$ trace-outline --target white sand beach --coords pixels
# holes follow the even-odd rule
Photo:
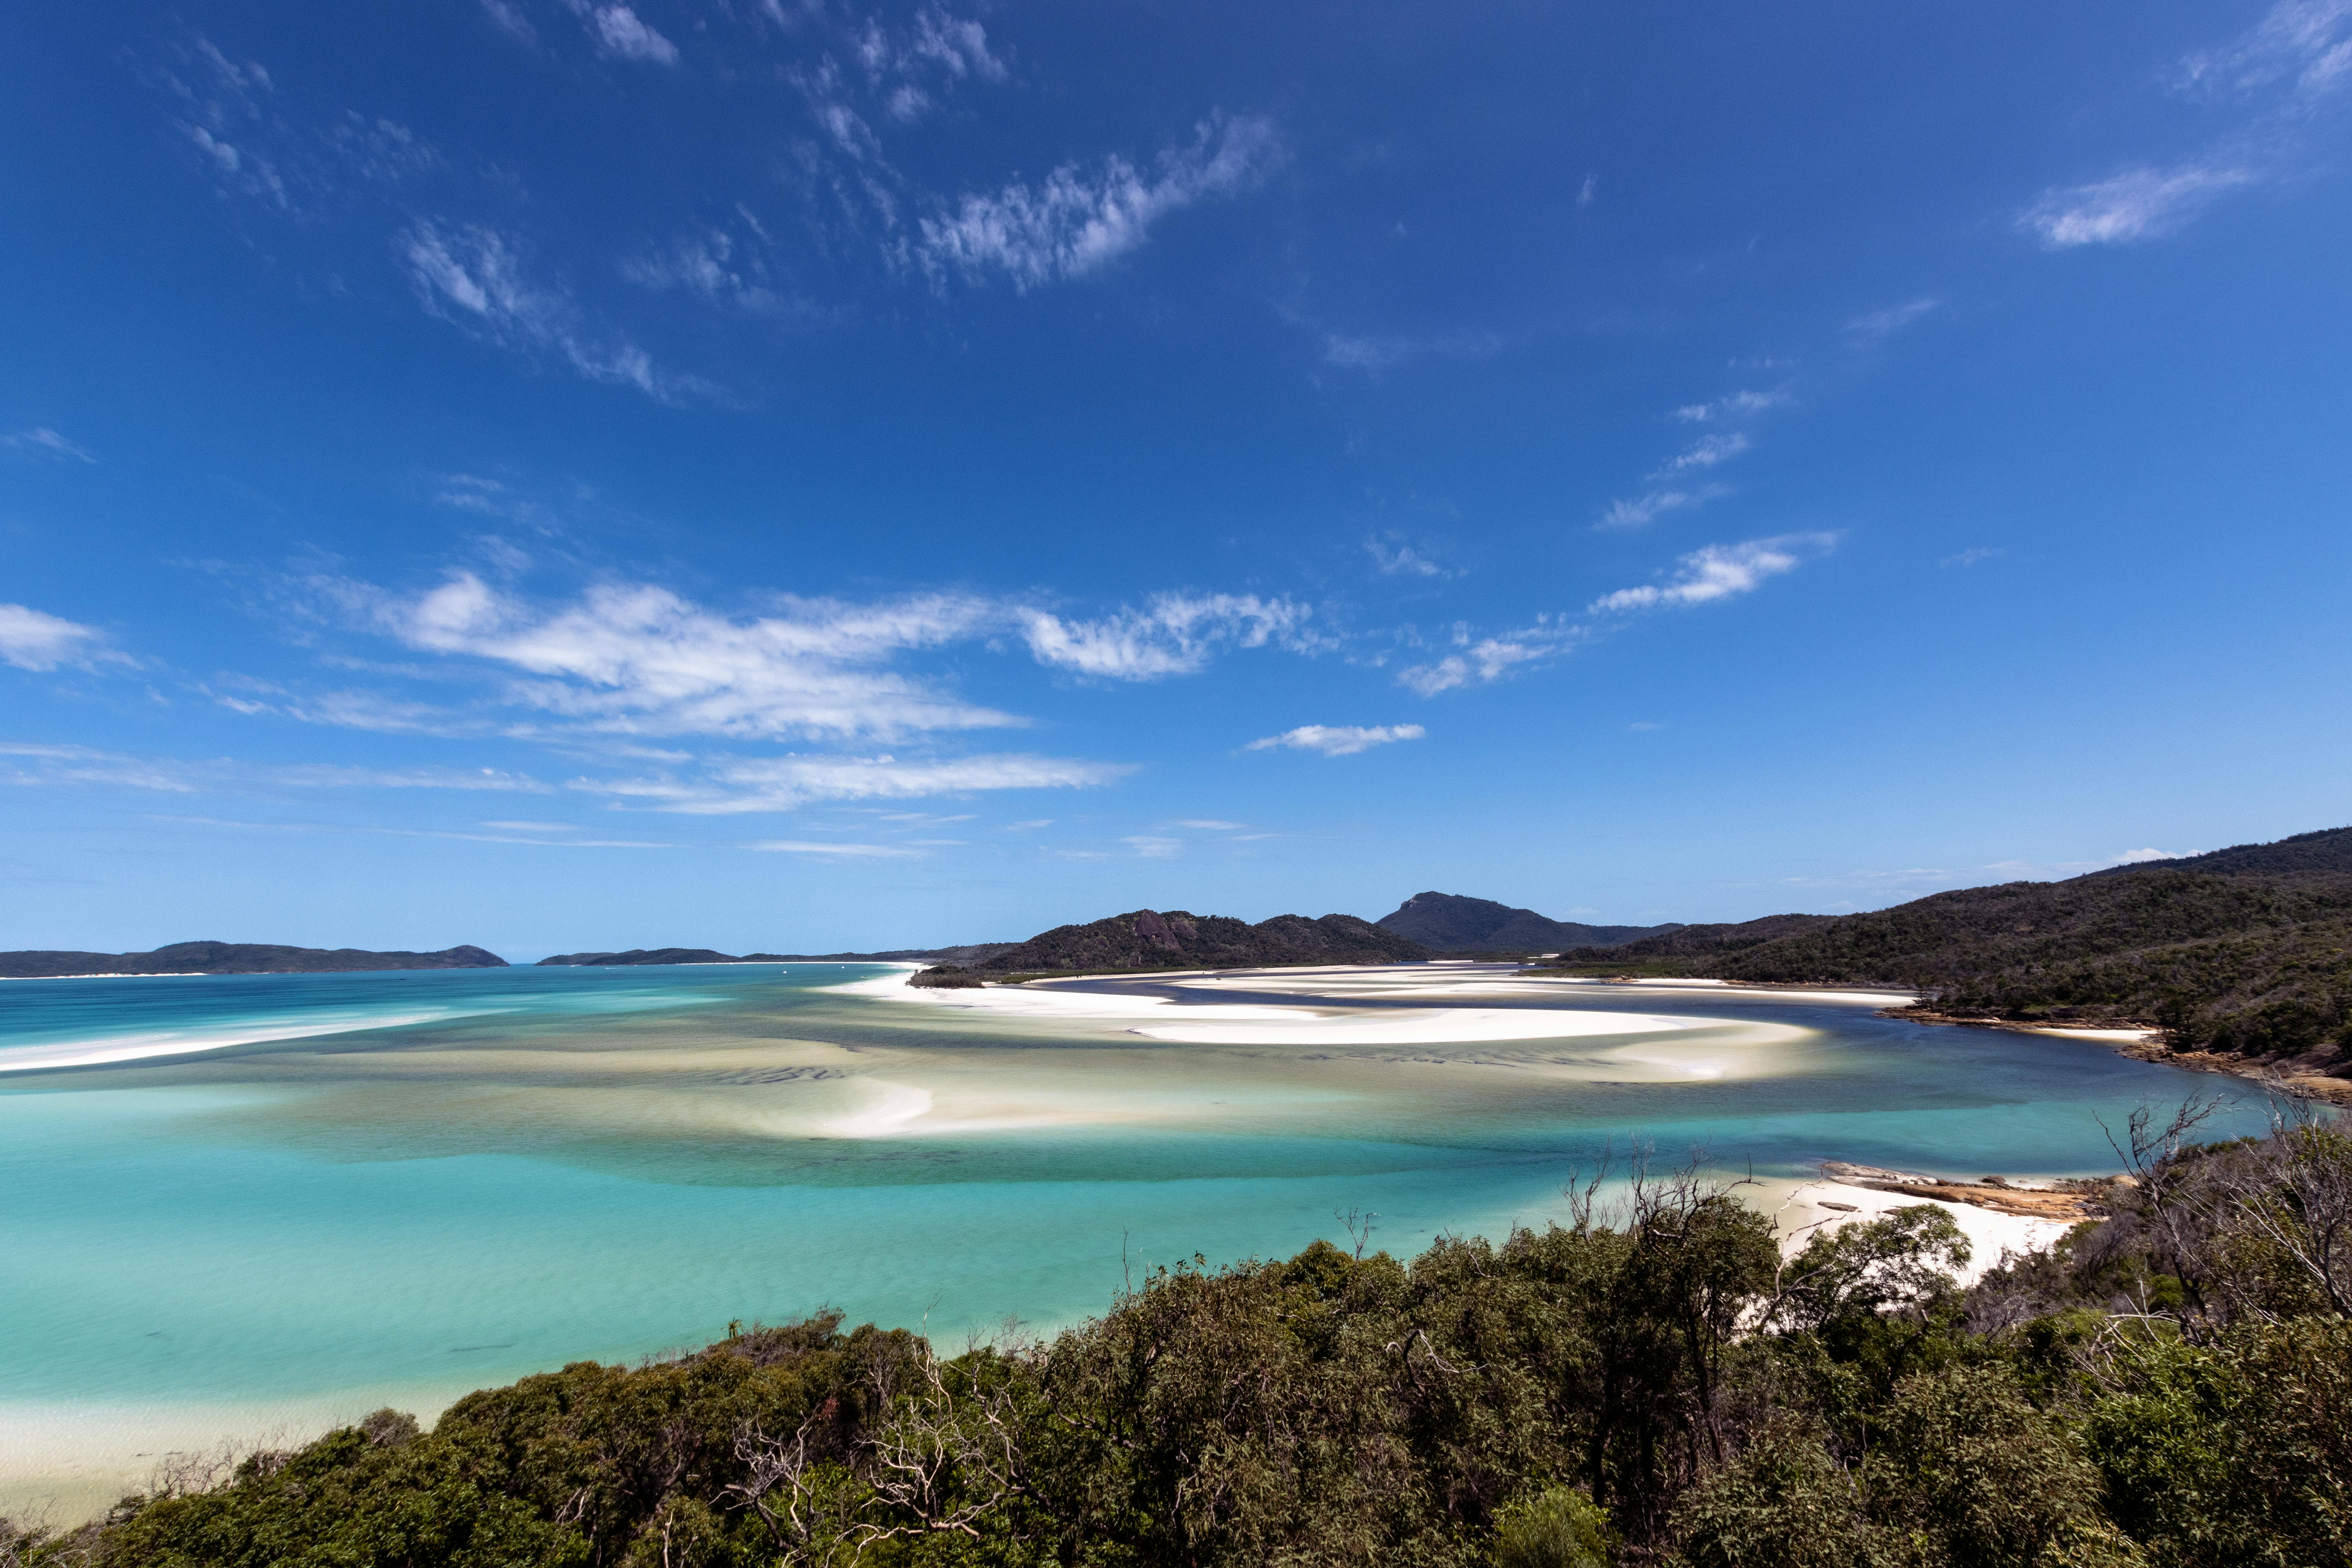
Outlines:
[[[1892,1193],[1823,1178],[1806,1182],[1764,1184],[1765,1200],[1774,1202],[1771,1211],[1785,1256],[1798,1252],[1815,1233],[1875,1218],[1902,1207],[1927,1205],[1948,1212],[1971,1245],[1971,1260],[1958,1274],[1963,1284],[1971,1283],[2000,1264],[2004,1255],[2023,1255],[2046,1249],[2071,1228],[2071,1223],[2005,1214],[1974,1205]]]

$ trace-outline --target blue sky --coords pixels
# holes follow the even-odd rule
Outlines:
[[[424,0],[368,8],[216,4],[30,8],[3,64],[0,263],[1,946],[136,947],[189,938],[545,952],[663,942],[784,951],[1007,938],[1136,906],[1376,916],[1429,887],[1613,921],[1874,908],[1929,891],[2277,836],[2347,821],[2348,144],[2352,1],[1988,6],[864,5],[775,0]]]

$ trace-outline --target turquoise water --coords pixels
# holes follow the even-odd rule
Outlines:
[[[2226,1083],[2126,1059],[2097,1044],[1884,1021],[1863,1004],[1595,987],[1546,1005],[1649,1014],[1740,1065],[1720,1079],[1644,1079],[1544,1043],[1354,1048],[1167,1045],[1098,1024],[977,1016],[823,989],[889,970],[808,965],[22,982],[0,984],[0,1407],[290,1398],[357,1389],[446,1394],[583,1358],[619,1360],[708,1341],[734,1319],[780,1321],[823,1307],[955,1337],[1013,1315],[1044,1329],[1102,1310],[1129,1268],[1180,1258],[1282,1255],[1339,1229],[1339,1211],[1376,1211],[1376,1244],[1408,1254],[1444,1230],[1493,1233],[1554,1215],[1570,1166],[1642,1139],[1671,1156],[1700,1145],[1717,1167],[1792,1176],[1825,1156],[1954,1174],[2097,1172],[2115,1164],[2098,1120]],[[90,1048],[177,1051],[110,1065],[9,1071]],[[911,1093],[933,1109],[912,1120],[888,1109]]]

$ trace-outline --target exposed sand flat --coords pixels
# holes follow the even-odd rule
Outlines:
[[[1336,968],[1307,980],[1297,971],[1282,971],[1274,984],[1230,976],[1172,984],[1176,989],[1210,991],[1250,985],[1301,995],[1300,1005],[1193,1002],[1155,994],[1064,988],[1049,984],[966,989],[915,988],[892,976],[827,988],[841,993],[1000,1016],[1096,1025],[1133,1036],[1171,1043],[1234,1046],[1444,1046],[1728,1030],[1769,1032],[1773,1027],[1723,1019],[1590,1009],[1487,1008],[1466,1006],[1348,1008],[1349,996],[1373,994],[1334,980],[1354,980],[1365,971]],[[1671,1057],[1654,1054],[1631,1062],[1667,1069],[1667,1075],[1713,1079],[1725,1073],[1719,1061],[1691,1070]],[[1477,997],[1483,987],[1473,978],[1457,987],[1420,983],[1409,988],[1414,995]],[[1152,984],[1171,984],[1171,977],[1154,974]]]
[[[0,1073],[114,1064],[199,1054],[235,1047],[443,1021],[503,1010],[494,1008],[471,1010],[440,1009],[299,1020],[278,1025],[224,1025],[213,1027],[145,1032],[44,1045],[12,1046],[0,1050]]]

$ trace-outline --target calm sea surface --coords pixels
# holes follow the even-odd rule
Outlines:
[[[824,989],[891,970],[802,965],[0,982],[0,1409],[289,1398],[377,1390],[417,1403],[582,1358],[616,1360],[705,1342],[735,1319],[782,1321],[822,1307],[953,1337],[1013,1315],[1045,1328],[1101,1311],[1130,1266],[1284,1254],[1339,1229],[1339,1212],[1376,1211],[1376,1244],[1408,1255],[1444,1229],[1493,1233],[1554,1215],[1570,1166],[1637,1140],[1769,1176],[1830,1156],[1953,1174],[2092,1172],[2115,1165],[2099,1119],[2221,1085],[2074,1041],[1888,1022],[1860,1004],[1598,987],[1542,1005],[1646,1014],[1650,1034],[1718,1064],[1661,1080],[1542,1043],[1369,1047],[1162,1044],[1103,1025],[977,1015]]]

